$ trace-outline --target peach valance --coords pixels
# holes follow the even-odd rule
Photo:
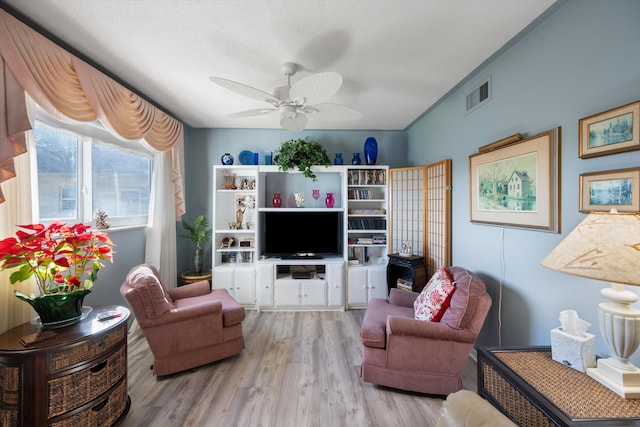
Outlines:
[[[0,52],[3,68],[0,84],[0,182],[13,176],[13,157],[25,152],[24,132],[30,129],[26,114],[23,90],[27,92],[39,106],[56,117],[64,116],[82,122],[99,121],[110,131],[121,139],[132,141],[142,140],[156,151],[172,151],[172,180],[174,187],[176,218],[180,218],[185,210],[183,182],[183,160],[184,136],[182,123],[167,114],[137,94],[128,89],[26,25],[5,11],[0,9]],[[4,200],[0,191],[0,203]]]

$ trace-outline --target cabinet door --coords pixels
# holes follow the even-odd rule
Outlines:
[[[367,267],[367,276],[368,298],[367,302],[372,298],[381,298],[386,299],[388,295],[387,283],[386,278],[386,267]]]
[[[367,295],[367,270],[363,267],[354,267],[348,269],[348,304],[367,304],[368,300]]]
[[[275,265],[270,264],[258,264],[256,279],[257,303],[258,307],[269,307],[273,306],[274,295],[273,294],[274,272]]]
[[[330,264],[326,266],[327,295],[328,301],[328,306],[339,307],[344,305],[344,284],[343,263],[338,264]]]
[[[299,306],[300,302],[300,297],[299,280],[277,280],[275,284],[274,294],[275,306]]]
[[[255,270],[252,268],[237,268],[235,272],[234,285],[234,291],[233,295],[238,303],[246,305],[251,305],[255,304]]]
[[[300,304],[303,306],[326,306],[326,281],[320,280],[304,280],[300,282],[301,297]]]
[[[225,289],[232,295],[234,295],[234,270],[231,268],[216,268],[213,275],[212,280],[212,289]]]

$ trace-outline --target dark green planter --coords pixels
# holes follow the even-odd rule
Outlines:
[[[82,316],[82,307],[84,298],[91,290],[80,290],[70,294],[50,294],[36,297],[32,299],[16,293],[16,297],[30,304],[38,314],[43,328],[53,328],[65,326],[78,322]]]

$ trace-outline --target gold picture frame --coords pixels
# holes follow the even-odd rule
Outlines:
[[[640,168],[627,168],[622,169],[588,173],[581,174],[579,178],[579,208],[580,212],[587,213],[596,211],[607,212],[614,208],[619,212],[640,213]]]
[[[579,120],[579,157],[584,159],[594,157],[613,154],[640,149],[640,100],[584,118]]]
[[[560,150],[561,128],[559,127],[491,151],[469,155],[470,221],[474,223],[529,229],[560,233]]]

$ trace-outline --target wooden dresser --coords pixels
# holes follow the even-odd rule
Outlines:
[[[110,426],[121,422],[129,411],[130,401],[127,392],[127,322],[130,310],[119,306],[93,307],[86,318],[75,324],[53,330],[56,336],[24,347],[19,339],[37,331],[37,327],[30,323],[22,324],[0,335],[0,426],[52,426],[56,427],[79,426]],[[107,320],[97,320],[100,313],[117,310],[121,315]]]

